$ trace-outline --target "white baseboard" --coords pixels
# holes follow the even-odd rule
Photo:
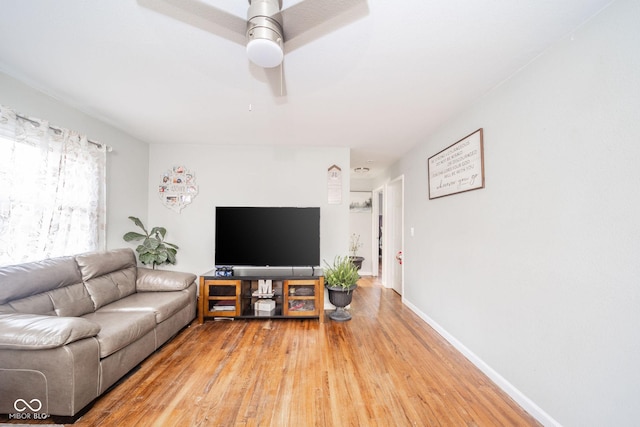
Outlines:
[[[561,424],[556,421],[552,417],[487,364],[436,322],[403,297],[402,302],[437,332],[494,382],[499,387],[506,393],[526,411],[545,426],[561,427]]]

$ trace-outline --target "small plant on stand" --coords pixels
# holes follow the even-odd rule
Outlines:
[[[349,258],[351,262],[355,265],[358,270],[362,267],[362,264],[364,260],[364,257],[357,256],[358,249],[363,245],[360,242],[360,234],[352,233],[350,240],[350,252],[351,254]]]

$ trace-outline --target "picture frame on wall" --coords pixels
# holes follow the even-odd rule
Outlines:
[[[484,155],[483,127],[428,158],[428,176],[429,200],[478,189],[485,188]]]
[[[198,193],[198,186],[195,182],[195,176],[191,171],[180,165],[167,170],[161,177],[161,181],[158,187],[158,195],[163,205],[168,208],[178,213],[189,204],[192,203],[193,199]]]
[[[372,210],[372,192],[351,191],[350,194],[350,204],[349,206],[350,212],[366,212],[370,213]]]

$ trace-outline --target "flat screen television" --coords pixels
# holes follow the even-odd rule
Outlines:
[[[215,266],[301,267],[320,266],[320,207],[216,207],[215,224]]]

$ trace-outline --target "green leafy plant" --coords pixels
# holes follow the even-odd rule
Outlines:
[[[162,227],[153,227],[149,233],[141,222],[137,217],[129,216],[128,218],[144,231],[144,234],[136,232],[128,232],[122,237],[126,242],[144,240],[136,249],[140,262],[146,265],[152,265],[154,270],[156,265],[169,264],[175,264],[178,246],[164,241],[166,233],[166,229]]]
[[[336,256],[331,266],[325,260],[324,277],[328,287],[337,287],[347,291],[356,284],[359,278],[358,269],[349,258],[348,256]]]

